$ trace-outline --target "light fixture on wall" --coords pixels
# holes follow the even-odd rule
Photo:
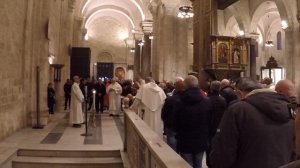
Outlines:
[[[89,40],[89,37],[88,32],[87,32],[84,37],[84,40],[87,41]]]
[[[181,6],[180,8],[179,6],[179,11],[177,17],[180,18],[185,19],[183,18],[189,19],[187,18],[192,18],[194,15],[193,10],[191,6]]]
[[[265,46],[268,47],[273,47],[274,45],[273,41],[272,40],[268,40],[267,42],[266,40]]]
[[[149,39],[151,40],[155,39],[154,38],[153,34],[151,33],[150,32]]]
[[[287,21],[286,20],[282,20],[281,23],[282,30],[283,28],[284,30],[288,28],[289,27]]]
[[[53,54],[49,54],[48,57],[48,61],[50,65],[54,63],[55,56]]]
[[[143,40],[138,43],[139,46],[143,46],[145,42]]]
[[[135,48],[131,48],[130,51],[132,53],[136,52],[135,51]]]

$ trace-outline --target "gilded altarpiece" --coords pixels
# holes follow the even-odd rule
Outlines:
[[[205,70],[209,71],[215,75],[217,79],[222,80],[220,79],[227,78],[233,78],[240,77],[241,72],[245,72],[248,64],[249,50],[250,42],[250,38],[231,37],[223,36],[211,36],[211,54],[209,55],[210,59],[207,59],[206,66]]]

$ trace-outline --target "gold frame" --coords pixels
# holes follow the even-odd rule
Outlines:
[[[230,47],[229,42],[223,41],[219,41],[218,40],[216,49],[217,51],[216,62],[222,64],[229,64],[230,62]],[[221,63],[220,58],[223,57],[223,59],[227,59],[226,60],[222,62]],[[219,48],[222,46],[224,46],[227,48],[223,49]],[[221,54],[225,54],[222,57],[221,55]],[[222,50],[224,51],[221,51]]]

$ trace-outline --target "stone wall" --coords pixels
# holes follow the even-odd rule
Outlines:
[[[26,17],[27,5],[27,1],[11,0],[3,0],[0,4],[0,12],[1,16],[0,25],[0,54],[1,58],[0,65],[0,76],[1,80],[0,99],[0,139],[2,139],[8,135],[25,126],[26,124],[26,117],[29,113],[26,113],[25,97],[23,83],[24,85],[24,78],[26,78],[28,74],[24,74],[24,65],[23,63],[24,59],[23,55],[24,51],[24,36]]]
[[[47,124],[48,118],[47,95],[47,84],[53,80],[50,66],[48,62],[48,57],[50,53],[56,56],[58,63],[69,64],[68,48],[72,41],[72,33],[73,19],[72,14],[65,13],[63,22],[69,19],[68,26],[65,26],[64,32],[61,31],[61,27],[58,27],[61,17],[60,11],[70,12],[68,9],[72,9],[72,1],[66,1],[62,4],[58,1],[42,0],[44,1],[28,0],[2,0],[0,6],[0,13],[2,17],[0,21],[0,54],[1,58],[0,65],[0,76],[2,80],[2,86],[0,90],[0,140],[8,136],[21,128],[34,124],[36,111],[37,94],[36,89],[36,67],[40,66],[40,103],[41,121],[43,125]],[[64,41],[59,39],[61,35],[67,31],[71,31],[63,37]],[[69,73],[68,70],[63,72],[64,77]]]

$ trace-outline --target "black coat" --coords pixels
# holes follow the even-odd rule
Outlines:
[[[231,86],[227,86],[223,88],[222,88],[220,92],[221,96],[222,96],[226,99],[227,105],[230,105],[232,101],[237,100],[237,96],[234,91],[234,90]]]
[[[210,136],[213,137],[216,133],[218,127],[221,121],[223,115],[227,107],[227,104],[225,98],[221,96],[218,92],[213,92],[208,95],[208,96],[210,99],[211,100],[212,108],[210,115]]]
[[[65,97],[71,97],[71,92],[72,84],[65,83],[64,86],[64,91]]]
[[[178,107],[176,113],[176,117],[175,130],[177,134],[177,138],[178,142],[177,147],[180,153],[185,153],[195,153],[194,154],[205,151],[208,147],[209,139],[209,125],[208,116],[211,109],[211,105],[210,101],[207,97],[203,97],[200,92],[199,88],[190,88],[183,92],[180,98],[180,102],[178,103]]]
[[[55,105],[55,90],[53,88],[49,88],[48,86],[47,91],[47,97],[48,107],[53,105],[54,103]]]
[[[164,123],[164,127],[170,129],[174,131],[175,128],[174,127],[176,113],[176,109],[180,100],[180,92],[173,92],[175,93],[171,96],[166,98],[164,105],[162,109],[162,112],[161,117]]]
[[[103,83],[101,84],[97,83],[94,85],[94,89],[96,90],[96,96],[99,97],[100,97],[103,98],[106,93],[106,88],[104,84]],[[99,92],[101,95],[99,96]]]
[[[289,110],[287,107],[288,100],[285,96],[272,92],[261,92],[249,96],[243,101],[238,102],[229,107],[228,111],[226,111],[221,122],[220,127],[214,139],[213,140],[211,156],[211,160],[212,168],[276,168],[290,162],[295,159],[294,125],[294,121],[290,119]]]

